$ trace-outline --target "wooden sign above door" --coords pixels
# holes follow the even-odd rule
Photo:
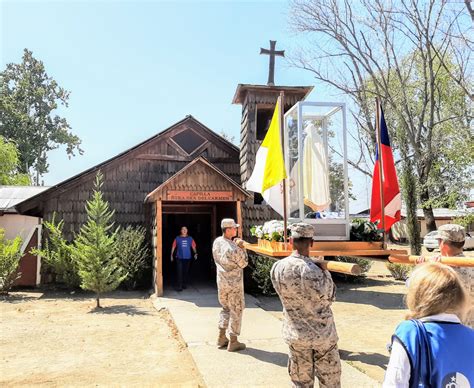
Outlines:
[[[166,200],[179,201],[233,201],[233,195],[232,191],[168,191]]]

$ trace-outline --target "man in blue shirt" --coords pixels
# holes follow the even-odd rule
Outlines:
[[[182,226],[179,237],[178,235],[173,242],[171,253],[171,261],[174,262],[174,253],[176,250],[177,266],[177,291],[181,291],[187,288],[187,283],[191,259],[197,260],[197,256],[196,245],[192,237],[188,236],[188,230],[186,226]]]

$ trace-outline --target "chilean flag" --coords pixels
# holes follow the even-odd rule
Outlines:
[[[379,106],[380,112],[380,149],[383,171],[383,195],[385,215],[385,231],[389,231],[392,225],[401,219],[401,197],[396,170],[395,166],[386,123],[384,117],[383,111],[381,106]],[[373,174],[371,204],[370,215],[370,222],[380,221],[379,226],[382,227],[381,214],[382,203],[380,186],[381,182],[379,159],[380,155],[377,149],[376,157],[376,161]]]

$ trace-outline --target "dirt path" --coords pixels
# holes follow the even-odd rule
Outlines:
[[[63,293],[27,293],[21,292],[0,300],[0,346],[2,350],[0,358],[0,386],[13,386],[41,385],[48,386],[112,386],[174,386],[195,387],[204,385],[191,357],[167,312],[157,312],[143,294],[116,292],[101,302],[105,308],[97,312],[91,310],[95,301],[85,296],[72,297]]]

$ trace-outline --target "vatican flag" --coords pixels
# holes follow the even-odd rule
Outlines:
[[[282,181],[287,177],[282,149],[281,138],[280,99],[279,99],[274,111],[269,129],[260,147],[257,152],[254,170],[245,187],[250,191],[261,193],[266,202],[276,211],[283,216],[283,186]]]

